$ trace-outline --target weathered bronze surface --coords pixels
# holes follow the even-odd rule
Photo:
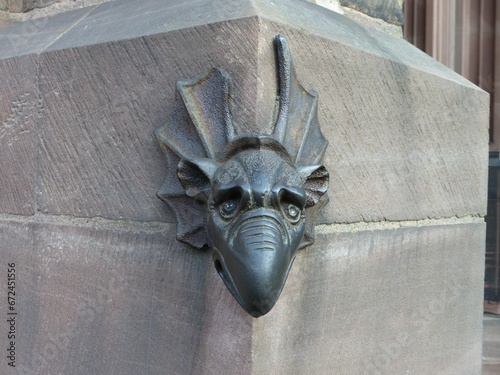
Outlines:
[[[304,89],[296,77],[287,41],[279,34],[275,39],[278,66],[279,96],[278,114],[272,134],[240,134],[231,114],[229,101],[231,93],[231,79],[221,69],[213,68],[202,78],[177,82],[176,106],[170,123],[156,130],[156,136],[166,156],[168,164],[168,175],[157,195],[171,207],[177,218],[177,239],[198,248],[206,246],[212,248],[215,268],[230,291],[244,309],[254,317],[262,316],[271,310],[281,293],[297,250],[314,243],[314,226],[318,212],[327,203],[328,172],[321,163],[328,144],[321,131],[317,117],[317,93]]]

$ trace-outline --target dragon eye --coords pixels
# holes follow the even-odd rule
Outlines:
[[[278,186],[278,198],[279,206],[283,215],[290,223],[294,224],[298,223],[300,219],[304,218],[306,199],[305,191],[303,189],[294,187],[286,186]]]
[[[235,200],[229,200],[224,202],[220,205],[220,206],[219,210],[220,214],[223,218],[228,219],[232,218],[235,214],[237,210],[238,206],[238,202]]]
[[[283,210],[286,216],[290,222],[294,223],[298,222],[301,217],[301,209],[293,204],[285,204],[283,208]]]

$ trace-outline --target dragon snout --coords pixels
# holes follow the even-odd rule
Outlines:
[[[255,317],[261,316],[269,312],[276,302],[282,290],[295,254],[295,249],[290,249],[288,237],[281,219],[274,213],[261,209],[249,212],[234,225],[228,243],[218,245],[214,252],[214,262],[218,272],[228,288],[245,310]]]

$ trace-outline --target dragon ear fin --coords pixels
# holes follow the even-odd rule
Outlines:
[[[277,35],[274,40],[275,49],[277,58],[278,78],[279,107],[278,116],[273,133],[274,137],[281,143],[283,143],[285,138],[285,133],[287,128],[290,106],[290,99],[292,82],[297,83],[294,81],[295,75],[291,55],[287,40],[282,35]]]
[[[321,162],[327,147],[328,142],[321,131],[318,118],[318,94],[313,90],[306,89],[298,78],[292,59],[290,48],[285,38],[280,35],[276,35],[274,43],[277,58],[278,88],[279,95],[278,114],[272,135],[277,140],[285,147],[293,160],[297,164],[313,164]]]
[[[216,171],[218,166],[212,159],[200,158],[198,159],[193,159],[189,160],[183,159],[179,162],[177,170],[177,175],[188,196],[205,201],[208,199],[209,191]]]
[[[304,188],[307,196],[306,207],[307,208],[311,207],[317,204],[321,198],[326,192],[328,188],[329,180],[329,173],[323,165],[312,165],[310,166],[300,166],[297,168],[299,173],[304,180]]]

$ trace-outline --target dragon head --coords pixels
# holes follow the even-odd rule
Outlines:
[[[182,144],[182,139],[175,136],[170,124],[157,130],[157,136],[171,163],[177,162],[176,172],[181,188],[167,179],[157,195],[170,205],[177,214],[178,228],[178,239],[198,247],[209,245],[212,250],[215,267],[227,287],[243,308],[255,318],[267,314],[275,304],[283,288],[298,249],[313,243],[314,218],[326,200],[322,200],[328,186],[328,172],[320,162],[327,144],[319,128],[316,113],[316,94],[305,91],[296,79],[286,41],[279,35],[275,40],[279,64],[280,104],[278,117],[271,135],[249,134],[238,136],[231,119],[228,101],[229,95],[229,79],[220,69],[212,69],[210,73],[198,80],[177,83],[182,102],[176,112],[179,118],[189,118],[199,140],[191,145]],[[219,99],[212,97],[212,103],[197,102],[196,98],[205,97],[203,90],[214,92],[214,87],[222,88]],[[186,214],[186,197],[199,209],[199,216]],[[291,117],[289,108],[298,103],[305,107]],[[295,125],[292,138],[286,129]],[[201,151],[196,155],[196,146]]]

